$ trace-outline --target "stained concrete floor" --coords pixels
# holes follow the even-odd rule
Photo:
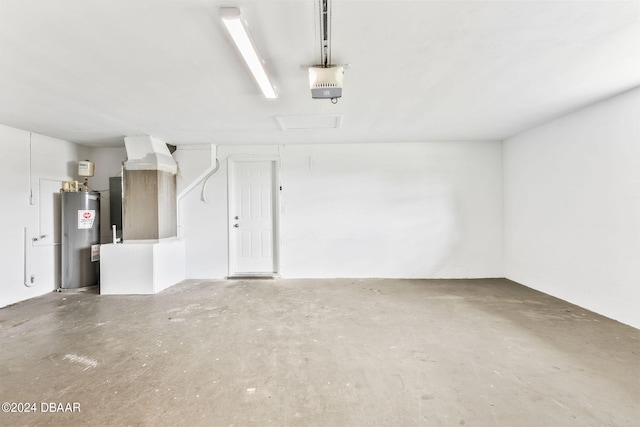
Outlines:
[[[100,425],[269,426],[640,426],[640,331],[506,280],[357,280],[186,281],[154,296],[101,296],[93,292],[53,293],[0,310],[0,402],[17,403],[10,409],[35,409],[32,413],[0,412],[0,425]],[[79,406],[80,412],[50,412],[53,408],[75,410]]]

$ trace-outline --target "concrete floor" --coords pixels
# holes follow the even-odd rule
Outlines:
[[[359,426],[640,426],[640,331],[506,280],[357,280],[186,281],[154,296],[101,296],[92,291],[53,293],[0,310],[0,402],[35,403],[36,413],[0,413],[0,425],[10,425]],[[77,403],[81,412],[51,412],[51,402],[71,411]]]

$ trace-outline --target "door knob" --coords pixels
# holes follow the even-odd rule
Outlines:
[[[234,227],[237,228],[239,227],[239,224],[234,224]]]

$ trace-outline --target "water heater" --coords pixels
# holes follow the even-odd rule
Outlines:
[[[61,289],[70,289],[97,285],[99,277],[99,257],[100,227],[99,223],[100,215],[99,193],[83,191],[65,191],[61,192],[62,200],[62,248],[61,261],[62,265],[61,272],[62,279],[61,284]]]

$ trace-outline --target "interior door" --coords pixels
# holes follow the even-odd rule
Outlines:
[[[230,276],[247,275],[254,276],[277,274],[277,225],[276,191],[276,160],[229,160],[229,244]]]

